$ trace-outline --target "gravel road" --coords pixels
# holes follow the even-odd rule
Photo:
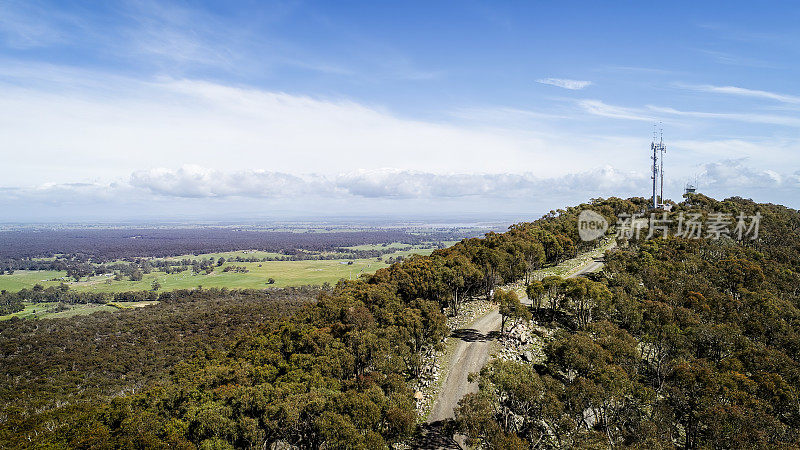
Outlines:
[[[452,335],[458,342],[448,367],[447,374],[436,401],[433,405],[429,418],[429,424],[454,417],[454,409],[462,397],[468,393],[477,392],[477,383],[468,383],[468,373],[480,371],[488,360],[493,338],[499,331],[501,324],[501,317],[496,307],[475,321],[470,328],[455,330]]]
[[[470,328],[455,330],[450,337],[457,339],[457,344],[448,366],[446,377],[432,408],[422,442],[419,442],[417,448],[435,448],[439,449],[454,448],[460,448],[463,438],[459,436],[451,437],[441,429],[448,420],[454,418],[454,409],[462,397],[468,393],[476,392],[478,388],[477,382],[470,383],[468,379],[469,373],[478,372],[489,360],[492,341],[499,333],[502,319],[496,307],[474,321]],[[600,269],[603,264],[602,259],[596,259],[583,265],[568,277],[580,276]]]

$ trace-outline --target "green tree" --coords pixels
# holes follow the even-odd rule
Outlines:
[[[577,277],[564,280],[562,287],[571,310],[574,314],[579,328],[585,329],[592,320],[593,314],[602,311],[608,310],[611,299],[611,293],[606,286],[601,283],[592,281],[582,277]]]
[[[528,298],[531,302],[533,307],[537,310],[541,308],[543,300],[545,294],[545,290],[544,286],[541,281],[536,280],[532,280],[526,287],[526,293]]]
[[[473,288],[479,284],[481,277],[481,273],[475,265],[465,256],[458,252],[452,252],[444,258],[444,266],[442,270],[442,279],[445,285],[449,288],[452,313],[455,315],[458,314],[459,308],[464,299]]]
[[[565,298],[564,283],[565,280],[557,276],[548,276],[541,281],[549,306],[551,318],[555,318],[556,313],[561,306]]]
[[[130,276],[130,280],[133,281],[140,281],[143,279],[143,275],[141,271],[137,268],[135,268],[131,271]]]
[[[506,322],[510,319],[515,322],[518,321],[526,321],[531,320],[531,314],[528,308],[520,300],[516,293],[512,290],[504,290],[499,288],[494,291],[493,301],[499,305],[499,312],[501,316],[501,333],[506,333]]]
[[[532,276],[533,272],[541,268],[545,262],[546,258],[543,245],[535,240],[527,240],[523,246],[523,251],[526,265],[525,276],[525,281],[526,285],[533,281]]]

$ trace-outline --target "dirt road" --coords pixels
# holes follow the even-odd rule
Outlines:
[[[473,372],[479,372],[489,359],[492,341],[499,332],[501,324],[501,317],[496,307],[474,322],[470,328],[455,330],[451,337],[457,339],[457,345],[448,366],[447,374],[437,398],[432,407],[428,423],[435,423],[454,418],[454,409],[462,397],[468,393],[477,391],[477,383],[468,383],[468,375]],[[602,259],[595,259],[585,264],[567,277],[580,276],[600,269],[603,264]]]
[[[457,339],[456,347],[447,367],[446,376],[438,395],[432,406],[431,412],[421,432],[412,444],[412,448],[433,449],[464,449],[464,436],[454,435],[452,428],[455,408],[466,393],[477,392],[478,384],[467,381],[469,374],[480,370],[489,360],[492,342],[499,333],[501,318],[496,307],[479,318],[468,328],[456,330],[451,334],[451,339]],[[601,269],[603,265],[603,258],[597,258],[582,264],[566,278],[581,276]]]
[[[575,272],[566,277],[569,278],[579,276],[597,271],[601,269],[603,265],[603,260],[599,258],[587,263],[582,266]]]
[[[468,373],[480,371],[488,360],[492,343],[491,341],[499,331],[501,323],[501,317],[496,307],[474,322],[471,327],[454,331],[452,337],[458,340],[456,348],[450,361],[448,371],[436,401],[433,405],[429,419],[429,424],[454,417],[454,409],[462,397],[468,393],[477,391],[477,383],[468,383]]]

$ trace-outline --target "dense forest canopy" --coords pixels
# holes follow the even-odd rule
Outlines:
[[[74,353],[51,374],[61,387],[47,394],[48,377],[37,378],[30,367],[63,357],[60,353],[34,353],[48,326],[15,321],[0,328],[0,358],[5,382],[23,383],[25,403],[6,402],[0,422],[0,442],[6,446],[44,446],[90,448],[264,448],[279,443],[308,448],[380,448],[407,441],[415,433],[416,415],[410,384],[419,376],[422,353],[439,346],[448,332],[445,319],[472,297],[488,297],[504,284],[524,280],[534,304],[524,315],[550,329],[543,363],[492,362],[479,373],[480,392],[465,396],[457,410],[456,425],[472,441],[493,448],[629,447],[634,448],[716,448],[797,447],[800,443],[800,296],[800,216],[797,211],[736,198],[720,202],[698,195],[674,207],[672,212],[761,214],[762,218],[758,239],[618,239],[618,248],[608,253],[605,269],[588,280],[532,279],[532,270],[564,260],[598,244],[580,240],[576,224],[579,212],[590,208],[615,225],[618,217],[647,211],[646,199],[598,199],[586,204],[550,213],[535,222],[513,225],[508,231],[465,240],[427,256],[415,256],[357,280],[343,281],[285,319],[263,314],[234,340],[209,335],[210,350],[163,359],[156,377],[138,377],[137,389],[115,384],[119,392],[72,390],[85,367],[105,368],[94,352]],[[186,321],[187,326],[215,329],[229,312],[219,315],[231,294],[217,292],[208,306],[199,305],[188,310],[207,311]],[[136,367],[135,357],[105,374],[93,371],[99,385]],[[124,345],[112,339],[123,330],[92,335],[96,346]],[[518,300],[509,295],[494,295],[509,314],[519,311]],[[138,358],[146,359],[151,351],[145,344]],[[75,333],[59,344],[70,346]],[[183,333],[181,325],[166,333]]]
[[[690,210],[706,216],[713,213],[762,215],[758,239],[660,239],[626,242],[608,253],[604,271],[595,278],[612,293],[608,300],[593,303],[591,322],[565,320],[545,348],[546,361],[538,366],[496,361],[481,370],[479,393],[466,396],[456,417],[463,432],[492,448],[632,447],[637,448],[794,448],[800,445],[800,239],[800,216],[797,211],[735,198],[720,202],[697,195],[674,209],[674,216]],[[574,303],[576,298],[561,290],[564,301]]]
[[[164,229],[142,228],[114,229],[30,230],[0,231],[0,260],[51,256],[55,254],[82,255],[101,261],[140,257],[159,257],[253,249],[289,253],[299,250],[321,251],[360,245],[399,242],[414,244],[426,241],[461,239],[466,233],[462,230],[415,232],[398,229],[379,229],[375,230],[307,232],[243,230],[238,229],[206,227],[202,228]]]
[[[49,415],[28,415],[32,411],[46,411],[64,405],[67,411],[79,411],[83,403],[136,392],[166,377],[184,361],[221,352],[238,339],[258,329],[264,324],[289,316],[318,295],[319,289],[300,288],[263,291],[233,291],[209,289],[165,293],[157,297],[159,304],[144,308],[92,314],[65,319],[0,321],[0,373],[0,409],[7,415],[3,417],[3,439],[8,439],[8,433],[18,427],[29,428],[31,423],[15,421],[44,418]]]

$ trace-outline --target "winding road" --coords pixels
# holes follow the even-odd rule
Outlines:
[[[463,436],[454,435],[449,431],[448,422],[455,417],[454,410],[464,395],[478,391],[478,382],[468,382],[469,373],[478,372],[488,362],[493,339],[499,334],[501,319],[498,308],[494,308],[474,321],[470,328],[455,330],[450,337],[458,340],[447,369],[445,378],[437,398],[433,404],[429,418],[421,437],[415,444],[414,448],[435,449],[463,449]],[[597,258],[581,266],[567,277],[569,278],[579,276],[599,270],[603,264],[602,258]],[[523,301],[528,302],[526,297]]]
[[[454,417],[454,409],[462,397],[468,393],[477,391],[477,382],[468,382],[468,375],[473,372],[478,372],[488,361],[494,336],[499,333],[501,322],[501,317],[497,308],[495,307],[473,323],[471,328],[455,330],[451,337],[459,340],[450,361],[446,376],[438,396],[432,407],[428,422],[433,423]]]

